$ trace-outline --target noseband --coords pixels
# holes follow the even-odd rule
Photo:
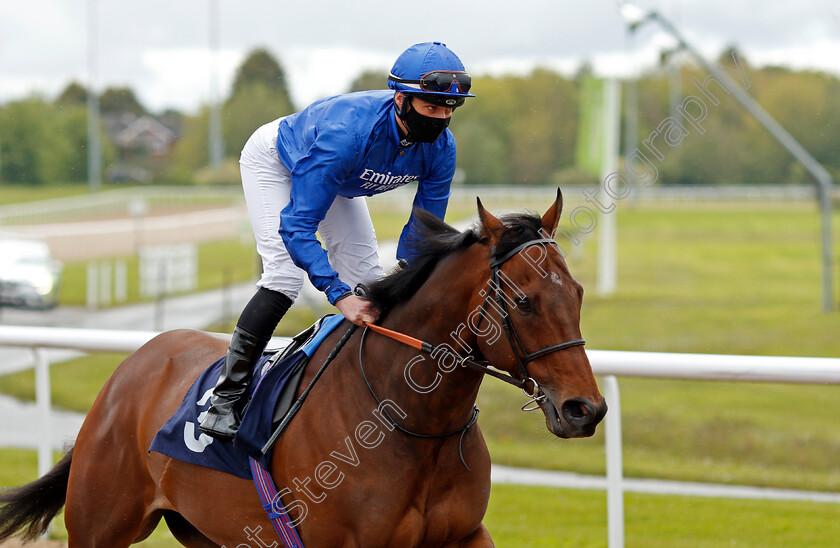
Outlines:
[[[555,240],[551,238],[541,238],[524,242],[501,257],[493,259],[490,264],[491,272],[491,281],[476,325],[476,329],[480,326],[486,314],[491,297],[491,293],[498,309],[504,331],[512,350],[518,366],[516,380],[520,382],[516,383],[531,400],[524,405],[521,409],[528,411],[540,408],[531,404],[540,404],[546,397],[536,380],[529,375],[526,366],[532,361],[548,354],[577,346],[582,346],[586,343],[583,338],[573,339],[543,348],[529,353],[525,348],[512,322],[508,308],[508,303],[503,292],[500,268],[507,261],[525,249],[535,245],[547,244],[557,246]],[[473,362],[484,367],[492,367],[486,362]],[[529,383],[532,387],[530,393],[528,387]]]

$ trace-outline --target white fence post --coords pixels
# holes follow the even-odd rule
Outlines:
[[[110,306],[112,301],[112,276],[111,263],[108,261],[102,261],[99,266],[100,275],[99,286],[99,302],[102,307]]]
[[[608,548],[624,548],[624,504],[621,420],[620,395],[616,376],[609,375],[602,378],[603,391],[608,407],[608,411],[605,422],[606,469],[607,481]]]
[[[40,477],[47,473],[52,467],[52,433],[50,413],[51,407],[51,394],[48,358],[44,349],[36,347],[32,349],[35,362],[35,381],[36,403],[38,414],[39,429],[38,446],[38,472]]]
[[[126,261],[121,259],[116,261],[114,265],[114,301],[119,304],[125,302],[127,299],[127,266]]]
[[[95,310],[98,308],[99,286],[98,276],[99,272],[97,264],[94,262],[90,262],[87,266],[86,291],[86,305],[88,310]]]

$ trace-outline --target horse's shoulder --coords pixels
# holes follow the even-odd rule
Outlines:
[[[201,340],[216,341],[223,341],[226,343],[230,340],[230,335],[210,332],[193,329],[187,329],[181,328],[163,332],[156,336],[155,339],[173,339],[177,340],[182,339],[188,339],[191,341]]]
[[[158,334],[133,354],[138,357],[149,357],[161,363],[165,361],[184,362],[201,362],[206,366],[224,353],[229,343],[229,336],[190,329],[177,329]]]
[[[207,347],[211,348],[222,347],[228,347],[230,336],[222,334],[208,332],[192,329],[176,329],[163,332],[157,335],[146,343],[146,345],[174,347],[194,348],[199,347]]]

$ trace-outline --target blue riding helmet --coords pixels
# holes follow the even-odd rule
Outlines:
[[[393,90],[413,95],[425,101],[440,106],[455,108],[462,105],[467,97],[476,97],[469,93],[471,79],[457,55],[440,42],[424,42],[409,47],[396,60],[388,77],[388,86]]]

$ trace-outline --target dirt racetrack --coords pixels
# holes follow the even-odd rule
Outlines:
[[[141,219],[125,218],[80,222],[73,222],[11,227],[4,231],[37,238],[48,244],[55,258],[64,261],[80,261],[112,256],[132,254],[141,246],[181,243],[199,243],[240,237],[251,234],[247,211],[242,207],[229,207],[221,209],[211,209],[148,217]]]

